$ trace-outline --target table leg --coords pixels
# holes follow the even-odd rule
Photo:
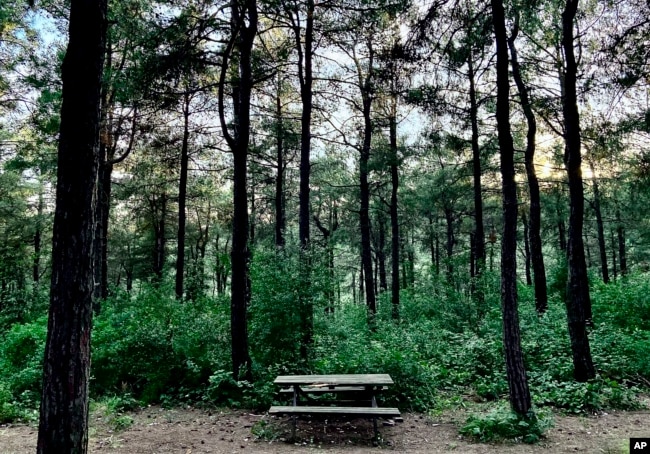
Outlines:
[[[294,384],[293,389],[293,407],[297,406],[298,402],[299,386]],[[292,415],[292,440],[295,440],[296,433],[297,419],[297,415],[293,414],[295,415]]]
[[[374,439],[373,443],[374,445],[378,445],[379,441],[378,426],[376,417],[373,417]],[[375,395],[375,389],[374,386],[371,392],[371,405],[373,408],[377,408],[377,403]]]

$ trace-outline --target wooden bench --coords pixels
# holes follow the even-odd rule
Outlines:
[[[300,390],[305,393],[314,394],[339,393],[365,393],[369,392],[366,387],[360,386],[342,386],[336,387],[328,385],[329,386],[319,386],[301,387]],[[279,392],[282,394],[289,394],[293,395],[295,389],[291,388],[282,388]],[[387,389],[386,387],[380,387],[375,389],[379,391]]]
[[[342,375],[314,375],[282,376],[276,377],[275,384],[286,386],[280,390],[280,395],[292,395],[293,400],[292,405],[282,406],[272,406],[267,413],[274,415],[290,415],[292,419],[292,438],[295,438],[297,417],[301,415],[326,416],[344,416],[368,418],[372,418],[373,422],[374,434],[373,442],[378,441],[377,418],[400,418],[400,411],[396,408],[381,408],[377,405],[376,394],[385,389],[393,382],[388,374],[344,374]],[[352,395],[352,399],[346,400],[338,399],[333,401],[309,398],[309,394],[322,396],[328,394],[347,396]],[[299,401],[301,396],[309,401],[309,405],[301,405]],[[352,406],[341,406],[336,404],[346,403]],[[369,406],[361,406],[366,402]]]
[[[367,417],[380,417],[385,418],[400,417],[401,413],[397,408],[387,407],[349,407],[327,406],[273,406],[268,410],[269,414],[281,415],[285,414],[306,415],[344,416]]]

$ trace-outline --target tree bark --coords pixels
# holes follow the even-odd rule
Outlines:
[[[501,294],[503,317],[503,337],[508,385],[512,411],[526,417],[531,409],[531,398],[528,386],[521,347],[517,300],[516,249],[517,199],[514,162],[514,148],[510,125],[509,108],[508,54],[505,23],[505,15],[502,0],[491,0],[496,43],[496,60],[497,92],[496,113],[499,145],[500,149],[503,193],[503,215],[504,223],[502,240],[501,275]]]
[[[250,138],[250,111],[253,80],[252,50],[255,37],[257,33],[258,17],[256,0],[232,0],[230,4],[231,14],[231,40],[224,54],[219,82],[219,116],[222,132],[233,154],[233,213],[231,259],[231,352],[233,375],[234,380],[251,380],[252,374],[248,343],[247,309],[250,301],[250,279],[249,275],[250,253],[248,245],[249,224],[248,209],[247,176],[248,149]],[[229,59],[233,51],[237,52],[238,78],[232,81],[232,94],[234,125],[234,130],[231,134],[225,118],[224,98],[225,80],[229,65]]]
[[[276,95],[276,120],[277,124],[276,139],[276,167],[275,210],[276,214],[275,221],[275,237],[276,247],[280,249],[284,248],[285,244],[284,234],[286,226],[286,219],[284,199],[284,130],[281,91],[281,74],[279,71],[277,81],[278,87]]]
[[[624,276],[628,273],[627,266],[627,262],[625,242],[625,232],[623,224],[621,218],[620,211],[618,208],[616,212],[617,227],[617,231],[619,251],[619,255],[620,271],[622,276]]]
[[[399,168],[398,167],[399,161],[397,143],[397,95],[393,94],[391,98],[391,105],[389,121],[389,137],[391,153],[391,163],[390,167],[391,177],[391,193],[390,208],[391,230],[391,253],[392,257],[391,268],[391,292],[392,314],[393,319],[399,319],[400,296],[399,277],[400,250],[399,246],[401,241],[400,234],[398,212]]]
[[[578,0],[567,0],[562,16],[562,44],[565,58],[563,111],[565,131],[565,153],[564,160],[567,171],[570,195],[570,216],[567,248],[568,266],[568,285],[566,297],[567,314],[573,357],[575,380],[583,382],[596,376],[591,356],[589,342],[586,328],[592,317],[583,236],[584,208],[584,194],[581,167],[581,144],[579,115],[577,104],[577,66],[574,51],[574,41],[573,24],[578,7]]]
[[[536,309],[539,314],[543,314],[547,310],[548,302],[547,285],[541,235],[541,201],[539,184],[534,165],[534,158],[536,150],[536,145],[535,141],[537,128],[536,119],[532,109],[528,88],[524,83],[518,58],[515,41],[519,31],[519,15],[517,14],[511,35],[508,41],[510,50],[513,78],[517,87],[523,112],[526,118],[527,126],[525,162],[529,191],[530,203],[529,212],[530,218],[528,223],[530,247],[530,260],[532,264],[535,290],[535,299]]]
[[[315,4],[314,0],[307,0],[306,4],[307,8],[305,22],[304,45],[304,52],[301,38],[300,11],[295,11],[295,18],[292,18],[298,56],[298,71],[300,87],[300,95],[302,104],[301,125],[300,173],[299,190],[299,235],[301,250],[301,261],[299,301],[299,309],[301,324],[301,331],[300,352],[302,361],[306,363],[308,360],[310,348],[313,342],[313,308],[311,290],[311,266],[309,253],[310,229],[310,181],[311,165],[310,161],[311,143],[311,128],[313,96],[313,71],[312,67],[313,51],[313,25]]]
[[[599,253],[601,265],[601,273],[603,281],[606,284],[610,282],[607,258],[607,251],[601,207],[600,201],[601,197],[598,183],[594,167],[592,163],[590,163],[590,167],[593,177],[593,188],[594,196],[593,207],[596,218],[597,233],[599,248]]]
[[[523,235],[524,245],[525,267],[526,282],[529,287],[533,284],[531,274],[531,255],[529,237],[529,225],[525,213],[522,213]]]
[[[481,180],[482,170],[479,141],[478,120],[478,104],[476,95],[475,80],[475,76],[473,64],[473,59],[471,51],[468,60],[468,76],[470,85],[469,89],[470,101],[470,118],[472,134],[471,138],[472,154],[474,204],[475,226],[473,247],[474,253],[474,264],[472,277],[476,277],[481,274],[485,266],[485,240],[483,216],[483,210],[482,189]]]
[[[183,96],[183,136],[181,149],[180,170],[178,201],[178,219],[177,242],[176,274],[175,285],[176,299],[182,299],[184,292],[185,254],[186,217],[187,182],[188,176],[189,154],[189,136],[190,96],[187,90]]]
[[[57,185],[52,250],[52,269],[48,331],[45,352],[37,450],[41,454],[67,454],[86,453],[88,442],[88,390],[90,374],[90,344],[92,320],[94,226],[97,185],[100,108],[100,94],[105,48],[107,3],[103,0],[72,0],[70,5],[69,40],[62,67],[63,95],[58,153]]]
[[[372,317],[376,312],[376,299],[372,279],[371,225],[369,213],[370,199],[369,176],[369,162],[373,130],[371,114],[372,96],[372,82],[373,76],[372,72],[373,58],[374,54],[372,44],[368,42],[369,58],[369,67],[368,72],[364,78],[359,65],[359,80],[362,98],[364,127],[362,148],[360,153],[359,170],[360,204],[360,221],[363,274],[365,281],[366,304]]]

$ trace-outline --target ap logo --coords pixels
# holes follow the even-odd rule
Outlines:
[[[630,438],[630,454],[635,454],[650,453],[650,438]]]

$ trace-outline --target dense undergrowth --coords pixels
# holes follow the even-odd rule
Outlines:
[[[508,397],[502,350],[498,277],[487,274],[483,283],[485,299],[480,305],[466,294],[435,278],[421,278],[413,288],[403,292],[400,323],[390,320],[391,304],[382,294],[373,330],[369,330],[364,306],[338,302],[333,313],[325,313],[328,279],[313,279],[315,340],[309,365],[299,360],[296,304],[299,282],[292,278],[296,265],[278,265],[272,256],[257,256],[253,272],[253,299],[250,309],[250,342],[254,382],[233,382],[230,372],[229,301],[225,296],[178,303],[170,286],[147,287],[132,295],[116,291],[94,320],[91,389],[95,400],[118,396],[125,401],[169,405],[181,403],[239,406],[264,409],[277,397],[271,380],[279,373],[389,373],[395,382],[383,400],[402,409],[434,413],[472,401],[493,402],[496,408]],[[590,334],[591,346],[599,377],[585,384],[572,380],[572,365],[564,306],[558,293],[552,293],[548,312],[539,318],[534,310],[532,289],[520,285],[520,317],[524,355],[535,407],[555,407],[571,413],[586,413],[607,408],[638,409],[637,393],[648,387],[650,372],[650,282],[645,275],[632,275],[608,285],[596,284],[591,288],[596,323]],[[43,346],[46,335],[45,307],[22,314],[22,321],[0,319],[0,421],[35,418],[39,400]],[[477,434],[511,417],[486,417],[467,424]]]

